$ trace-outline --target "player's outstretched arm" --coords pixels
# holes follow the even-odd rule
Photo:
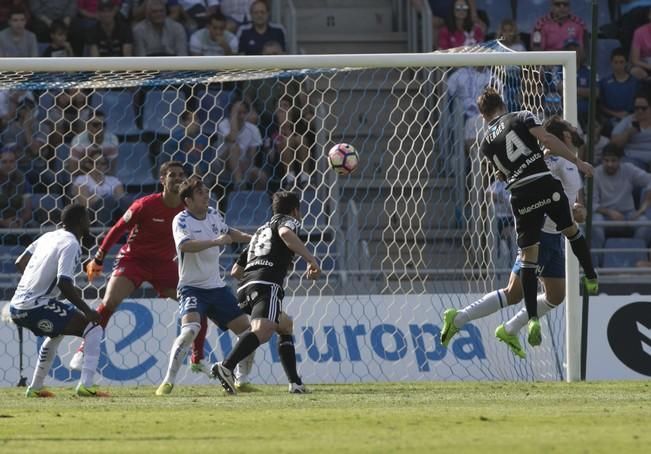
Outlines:
[[[208,240],[187,240],[180,244],[179,247],[180,251],[186,253],[193,253],[200,252],[206,249],[213,247],[222,246],[227,244],[231,244],[233,241],[229,234],[222,234],[215,238]]]
[[[239,243],[249,243],[252,237],[251,235],[230,227],[228,233],[232,239],[232,242]]]
[[[90,308],[80,296],[81,292],[77,287],[75,287],[71,279],[66,277],[60,277],[58,280],[57,285],[63,296],[70,302],[83,312],[88,321],[97,323],[100,319],[100,315],[94,310]]]
[[[281,227],[278,231],[280,237],[290,250],[299,255],[308,263],[308,278],[313,279],[317,279],[321,272],[320,268],[314,256],[309,251],[305,245],[295,233],[290,229],[286,227]]]
[[[531,134],[538,139],[543,146],[548,149],[551,154],[561,157],[575,164],[580,171],[588,176],[592,176],[593,172],[593,167],[588,163],[580,159],[559,139],[545,130],[542,126],[537,126],[530,129]]]

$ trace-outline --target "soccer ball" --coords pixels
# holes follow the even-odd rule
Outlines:
[[[348,175],[357,169],[359,162],[359,156],[355,148],[349,144],[341,143],[333,146],[328,153],[328,160],[330,167],[340,175]]]

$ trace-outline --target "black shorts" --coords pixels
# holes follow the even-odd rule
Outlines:
[[[279,324],[279,317],[282,310],[282,300],[284,296],[284,290],[280,285],[273,283],[253,283],[243,287],[239,288],[237,294],[239,306],[243,311],[251,316],[251,319],[267,319]]]
[[[568,200],[563,189],[561,182],[549,174],[523,186],[511,190],[511,205],[516,221],[517,243],[520,248],[525,248],[539,243],[541,230],[545,220],[545,215],[549,216],[556,224],[559,231],[571,226],[573,221]]]

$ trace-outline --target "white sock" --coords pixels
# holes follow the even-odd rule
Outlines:
[[[98,366],[100,354],[100,345],[104,332],[104,330],[101,325],[97,325],[93,323],[89,323],[84,330],[84,353],[81,374],[81,384],[86,387],[90,387],[94,385],[94,375]]]
[[[56,356],[58,347],[64,336],[61,335],[53,338],[49,337],[46,338],[40,348],[38,362],[33,375],[32,381],[30,385],[31,388],[37,390],[42,388],[46,377]]]
[[[239,383],[249,383],[248,377],[250,373],[254,363],[255,354],[255,350],[236,365],[235,375]],[[250,331],[250,329],[239,334],[238,341]]]
[[[200,323],[196,322],[183,324],[179,335],[174,342],[170,355],[170,359],[167,372],[163,382],[173,384],[175,383],[176,376],[180,368],[183,361],[187,355],[192,343],[200,330]]]
[[[467,306],[457,313],[453,324],[458,328],[460,328],[470,321],[484,317],[496,312],[505,307],[507,304],[506,296],[502,290],[498,290],[487,294],[478,300]]]
[[[505,330],[509,335],[517,334],[521,328],[522,328],[529,322],[529,318],[525,307],[520,310],[513,317],[504,324]],[[547,301],[544,294],[539,294],[537,297],[537,306],[538,318],[541,318],[551,310],[556,307]]]

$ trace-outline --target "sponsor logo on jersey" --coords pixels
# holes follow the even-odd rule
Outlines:
[[[129,223],[131,219],[133,214],[131,210],[129,209],[124,213],[123,217],[123,221],[126,223]]]
[[[552,199],[548,198],[549,199],[544,199],[536,202],[531,205],[522,208],[518,208],[518,212],[521,216],[522,215],[526,214],[543,207],[552,203]]]
[[[152,218],[152,221],[155,222],[161,223],[165,222],[165,220],[161,218]]]
[[[607,338],[613,352],[621,362],[634,371],[651,377],[651,302],[645,301],[638,301],[623,306],[612,315],[607,327]]]

